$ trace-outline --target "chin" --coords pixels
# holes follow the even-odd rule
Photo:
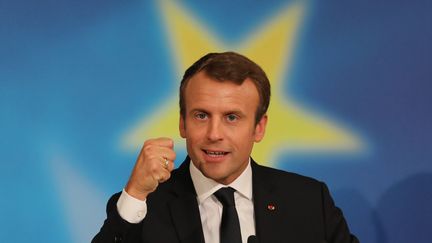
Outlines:
[[[200,168],[201,172],[208,178],[212,179],[219,182],[224,180],[226,177],[224,171],[220,171],[216,169],[218,168],[209,168],[209,167],[204,165],[204,166]]]

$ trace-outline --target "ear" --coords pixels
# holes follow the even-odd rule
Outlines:
[[[268,118],[267,114],[264,114],[258,123],[256,124],[254,138],[255,142],[259,142],[264,138],[265,132],[266,127]]]
[[[182,115],[180,115],[179,126],[179,131],[182,138],[186,138],[186,132],[185,123],[184,119]]]

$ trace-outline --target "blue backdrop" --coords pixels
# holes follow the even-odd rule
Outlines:
[[[182,71],[194,60],[208,51],[234,50],[245,54],[258,62],[269,74],[273,87],[273,94],[268,135],[263,142],[257,145],[254,158],[264,164],[314,177],[328,183],[337,204],[342,208],[352,230],[362,242],[381,243],[430,242],[432,210],[432,115],[431,110],[432,2],[428,0],[358,1],[313,0],[295,1],[138,1],[96,0],[22,1],[0,0],[0,193],[0,238],[2,242],[88,242],[99,229],[105,217],[105,202],[111,194],[123,188],[143,141],[152,136],[174,136],[179,157],[185,154],[184,145],[177,135],[177,90]]]

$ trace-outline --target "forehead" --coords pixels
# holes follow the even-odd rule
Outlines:
[[[199,72],[190,79],[185,89],[185,93],[184,93],[187,110],[196,109],[240,109],[244,110],[244,112],[249,112],[246,110],[251,108],[254,113],[259,103],[259,96],[258,91],[254,83],[250,79],[246,79],[242,84],[238,84],[231,81],[220,81],[207,76],[204,72]]]

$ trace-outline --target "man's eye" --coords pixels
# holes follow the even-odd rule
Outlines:
[[[231,122],[234,121],[235,121],[239,118],[237,116],[233,114],[229,114],[227,117],[227,120]]]
[[[195,116],[196,118],[202,120],[207,118],[207,114],[203,113],[197,113]]]

